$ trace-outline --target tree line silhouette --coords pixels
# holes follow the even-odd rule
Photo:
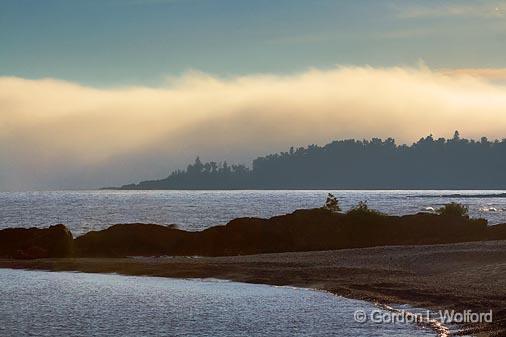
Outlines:
[[[457,130],[451,139],[440,138],[435,139],[430,135],[410,145],[396,145],[394,138],[363,140],[348,139],[334,141],[324,146],[312,145],[261,157],[254,159],[251,168],[244,165],[230,165],[226,162],[201,162],[199,157],[184,170],[176,170],[164,179],[147,181],[136,184],[124,185],[120,189],[502,189],[506,188],[506,139],[490,141],[484,136],[479,141],[461,138]]]

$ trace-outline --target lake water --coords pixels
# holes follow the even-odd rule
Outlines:
[[[213,225],[224,224],[235,217],[251,216],[268,217],[294,211],[296,209],[322,206],[328,192],[334,193],[340,201],[342,208],[346,210],[362,200],[367,201],[370,207],[392,214],[406,214],[419,212],[429,207],[435,208],[452,201],[464,203],[469,206],[471,216],[487,218],[491,224],[506,222],[506,191],[324,191],[316,191],[65,191],[0,193],[0,228],[13,227],[43,227],[59,223],[67,224],[76,236],[89,231],[102,229],[112,224],[138,222],[164,224],[178,224],[181,228],[191,230],[200,230]]]
[[[369,303],[337,297],[330,294],[311,290],[206,280],[183,280],[160,278],[60,272],[29,271],[0,269],[0,336],[205,336],[219,337],[232,336],[354,336],[369,337],[378,336],[403,337],[436,336],[432,330],[409,324],[358,323],[352,318],[355,310],[378,310]]]

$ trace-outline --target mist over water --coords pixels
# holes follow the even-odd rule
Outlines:
[[[411,214],[426,210],[436,209],[446,203],[454,201],[468,205],[471,217],[481,217],[489,220],[490,224],[506,222],[506,191],[440,191],[272,191],[254,191],[61,191],[39,192],[8,192],[0,193],[0,228],[15,227],[44,227],[59,223],[67,224],[75,235],[80,235],[91,230],[99,230],[117,223],[131,223],[135,222],[165,224],[177,224],[180,228],[194,231],[225,223],[235,218],[248,216],[269,217],[286,213],[302,208],[321,207],[328,192],[335,194],[340,202],[342,209],[346,210],[362,200],[367,201],[369,206],[389,214]]]

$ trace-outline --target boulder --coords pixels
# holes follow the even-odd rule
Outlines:
[[[59,224],[45,228],[11,228],[0,230],[0,257],[5,257],[23,259],[47,258],[56,257],[67,257],[72,255],[73,251],[73,236],[65,225]]]

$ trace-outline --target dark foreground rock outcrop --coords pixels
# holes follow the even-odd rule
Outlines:
[[[42,229],[36,228],[11,228],[0,230],[0,257],[6,257],[20,259],[29,259],[55,257],[67,257],[72,255],[73,251],[73,237],[71,233],[65,225],[59,224]]]
[[[241,218],[233,220],[223,226],[215,226],[199,232],[188,232],[172,227],[150,224],[127,224],[115,225],[105,230],[90,232],[75,239],[75,256],[88,257],[158,256],[169,255],[222,256],[285,252],[327,250],[392,245],[436,244],[488,240],[506,240],[506,224],[488,227],[486,220],[454,216],[442,216],[424,213],[404,216],[390,216],[379,214],[350,214],[334,213],[324,209],[297,210],[290,214],[265,219],[257,218]]]
[[[92,231],[73,240],[71,232],[62,224],[43,229],[8,229],[0,230],[0,257],[27,259],[54,257],[107,257],[180,255],[193,256],[224,256],[287,252],[328,250],[393,245],[407,245],[438,244],[490,240],[506,240],[506,224],[488,227],[485,219],[470,219],[464,216],[443,216],[425,213],[402,216],[390,216],[376,213],[354,214],[334,213],[324,209],[297,210],[290,214],[265,219],[257,218],[238,218],[225,225],[212,227],[198,232],[189,232],[172,227],[153,224],[119,224],[100,231]]]

